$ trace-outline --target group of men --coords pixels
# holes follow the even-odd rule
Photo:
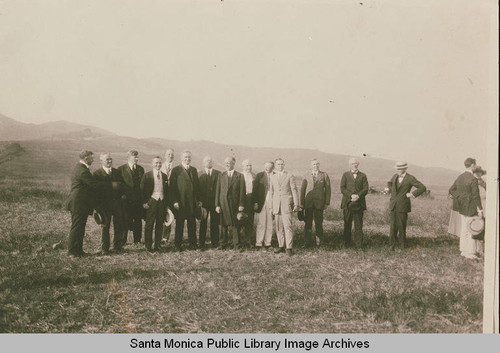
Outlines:
[[[144,168],[138,165],[138,152],[134,150],[128,151],[128,162],[116,169],[112,167],[112,157],[108,152],[100,155],[102,166],[91,175],[89,168],[94,159],[92,151],[80,152],[80,160],[73,172],[68,208],[71,212],[72,220],[68,250],[70,256],[83,256],[83,241],[87,219],[93,211],[102,228],[101,254],[110,253],[110,224],[114,226],[113,251],[120,252],[126,243],[129,230],[133,233],[133,244],[140,244],[142,239],[142,219],[145,219],[144,242],[146,249],[152,252],[160,250],[161,239],[170,238],[172,219],[175,215],[175,247],[178,252],[183,250],[184,224],[187,228],[189,249],[206,250],[207,229],[210,229],[211,247],[221,249],[230,248],[241,251],[249,247],[272,250],[271,241],[274,229],[279,243],[274,253],[293,254],[294,238],[292,227],[292,213],[297,212],[299,219],[304,221],[305,247],[320,246],[323,236],[323,214],[331,200],[331,185],[329,175],[321,170],[318,159],[311,159],[310,170],[297,188],[295,176],[285,170],[285,161],[281,158],[265,163],[264,170],[256,175],[252,170],[252,163],[248,160],[242,161],[242,173],[235,170],[236,159],[228,156],[224,161],[224,171],[214,170],[212,157],[206,156],[203,160],[204,169],[200,172],[191,165],[191,152],[186,150],[181,153],[181,164],[174,166],[174,150],[168,149],[164,161],[158,156],[152,159],[152,170],[145,173]],[[363,246],[363,214],[366,209],[365,197],[369,189],[367,176],[358,169],[359,161],[352,157],[349,161],[349,170],[343,174],[340,185],[342,196],[341,206],[344,217],[344,241],[347,246]],[[404,162],[398,162],[396,168],[398,172],[389,183],[391,190],[390,210],[391,214],[391,250],[399,243],[405,248],[407,213],[411,211],[410,198],[416,197],[425,192],[426,187],[406,171],[408,165]],[[196,236],[196,218],[200,221],[199,237]],[[315,236],[311,235],[313,220],[315,225]]]

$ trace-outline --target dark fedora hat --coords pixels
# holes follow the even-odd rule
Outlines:
[[[103,209],[98,208],[96,209],[95,209],[93,213],[93,217],[95,221],[98,225],[102,225],[106,223],[107,221],[107,216]]]
[[[297,212],[297,217],[299,221],[303,221],[305,220],[305,216],[304,211],[305,210],[301,209]]]
[[[204,220],[207,219],[208,215],[208,214],[207,210],[203,207],[196,207],[195,211],[195,215],[196,219],[200,220]]]
[[[349,201],[347,205],[348,210],[352,212],[357,212],[361,210],[362,208],[362,207],[359,201]]]
[[[238,212],[238,215],[237,213],[236,217],[239,223],[243,223],[247,221],[248,219],[248,215],[244,212]]]

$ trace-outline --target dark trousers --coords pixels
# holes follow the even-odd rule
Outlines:
[[[211,243],[212,247],[217,247],[219,244],[219,235],[220,215],[213,209],[208,211],[208,217],[205,219],[200,221],[200,225],[199,240],[200,247],[204,247],[205,245],[207,229],[208,222],[208,218],[210,218],[210,235]]]
[[[113,240],[113,246],[115,250],[120,250],[123,244],[123,236],[124,222],[125,222],[123,206],[119,200],[113,200],[112,207],[111,209],[104,209],[105,217],[105,222],[102,226],[101,245],[101,249],[106,252],[109,251],[110,245],[110,232],[111,222],[113,222],[114,233]]]
[[[133,239],[134,243],[140,243],[142,236],[142,216],[144,211],[141,202],[129,203],[125,205],[125,218],[126,226],[124,227],[123,238],[123,244],[127,243],[128,231],[130,229],[133,233]]]
[[[252,201],[252,193],[246,195],[245,202],[245,213],[249,216],[242,227],[244,234],[245,238],[245,242],[248,246],[253,247],[256,243],[256,230],[254,224],[255,213],[254,213]]]
[[[85,229],[88,216],[88,212],[75,212],[71,212],[72,223],[70,231],[69,239],[68,244],[68,254],[73,255],[83,255],[83,240],[85,233]]]
[[[315,243],[312,237],[312,224],[314,219],[316,236],[322,239],[323,235],[323,209],[310,208],[306,208],[304,213],[305,229],[304,227],[305,241],[307,247]]]
[[[154,249],[159,249],[160,243],[162,239],[163,229],[163,223],[165,219],[165,215],[166,209],[163,200],[156,200],[152,198],[148,201],[149,209],[146,210],[145,235],[145,243],[146,249],[151,250],[153,242],[153,227],[155,231],[154,234]]]
[[[190,216],[176,218],[175,235],[175,244],[176,248],[180,249],[182,244],[183,237],[184,231],[184,221],[187,221],[188,239],[190,248],[196,248],[197,243],[196,234],[196,221],[194,215]]]
[[[223,226],[225,225],[221,226],[221,236],[222,246],[225,247],[236,247],[240,246],[241,241],[240,240],[240,231],[238,226]]]
[[[362,231],[363,223],[363,218],[364,210],[354,212],[347,209],[343,209],[344,217],[344,229],[343,236],[344,242],[347,246],[353,243],[360,248],[363,244],[363,229]],[[352,224],[354,221],[354,239],[352,239]]]
[[[404,212],[391,211],[390,216],[390,244],[393,249],[399,241],[402,248],[406,248],[406,230],[408,215],[408,213]],[[399,237],[397,236],[399,232]]]

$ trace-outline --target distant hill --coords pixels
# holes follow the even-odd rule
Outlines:
[[[109,131],[90,126],[73,123],[65,121],[58,121],[39,124],[23,123],[0,114],[0,141],[20,141],[38,139],[50,139],[85,138],[94,138],[104,136],[111,136],[116,134]]]
[[[78,159],[77,155],[80,150],[88,149],[93,151],[97,154],[103,152],[111,152],[114,158],[114,165],[117,166],[126,162],[126,152],[131,149],[137,149],[140,153],[140,163],[147,170],[151,169],[150,164],[152,157],[158,155],[163,157],[166,149],[171,148],[175,150],[175,163],[180,163],[180,155],[182,150],[187,149],[191,150],[193,155],[193,166],[202,169],[202,158],[209,153],[214,158],[216,169],[223,169],[223,161],[226,156],[234,156],[237,160],[237,170],[241,170],[240,163],[247,158],[252,161],[255,172],[261,171],[265,162],[280,157],[284,159],[286,164],[286,169],[301,178],[308,170],[310,161],[313,157],[319,159],[322,169],[330,174],[333,183],[337,188],[343,172],[347,170],[349,156],[345,155],[321,152],[317,150],[293,148],[253,147],[228,145],[207,141],[180,141],[157,138],[137,138],[121,136],[96,128],[65,122],[55,122],[35,126],[44,126],[53,127],[51,138],[23,138],[21,145],[32,158],[41,160],[50,159],[49,163],[57,167],[59,171],[69,172]],[[390,160],[368,157],[360,157],[360,169],[367,174],[370,184],[380,190],[395,172],[394,167],[395,162]],[[451,185],[459,172],[442,168],[424,167],[410,165],[409,173],[413,174],[431,189],[437,186],[443,190]],[[97,156],[91,169],[97,169],[100,164]],[[99,131],[104,131],[107,135],[97,136]],[[74,126],[77,130],[71,131]]]

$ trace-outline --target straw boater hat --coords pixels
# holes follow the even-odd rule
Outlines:
[[[407,162],[405,161],[400,161],[396,162],[395,168],[398,169],[407,169],[408,167]]]
[[[478,216],[474,216],[476,217],[471,217],[467,222],[467,229],[474,237],[474,235],[478,235],[480,233],[484,230],[485,223],[483,218]]]
[[[106,219],[107,217],[105,212],[101,209],[95,209],[93,213],[93,217],[95,221],[98,225],[103,225],[106,223]]]
[[[170,209],[171,208],[167,208],[167,214],[164,223],[164,225],[168,227],[169,226],[171,225],[174,219],[174,215]]]

